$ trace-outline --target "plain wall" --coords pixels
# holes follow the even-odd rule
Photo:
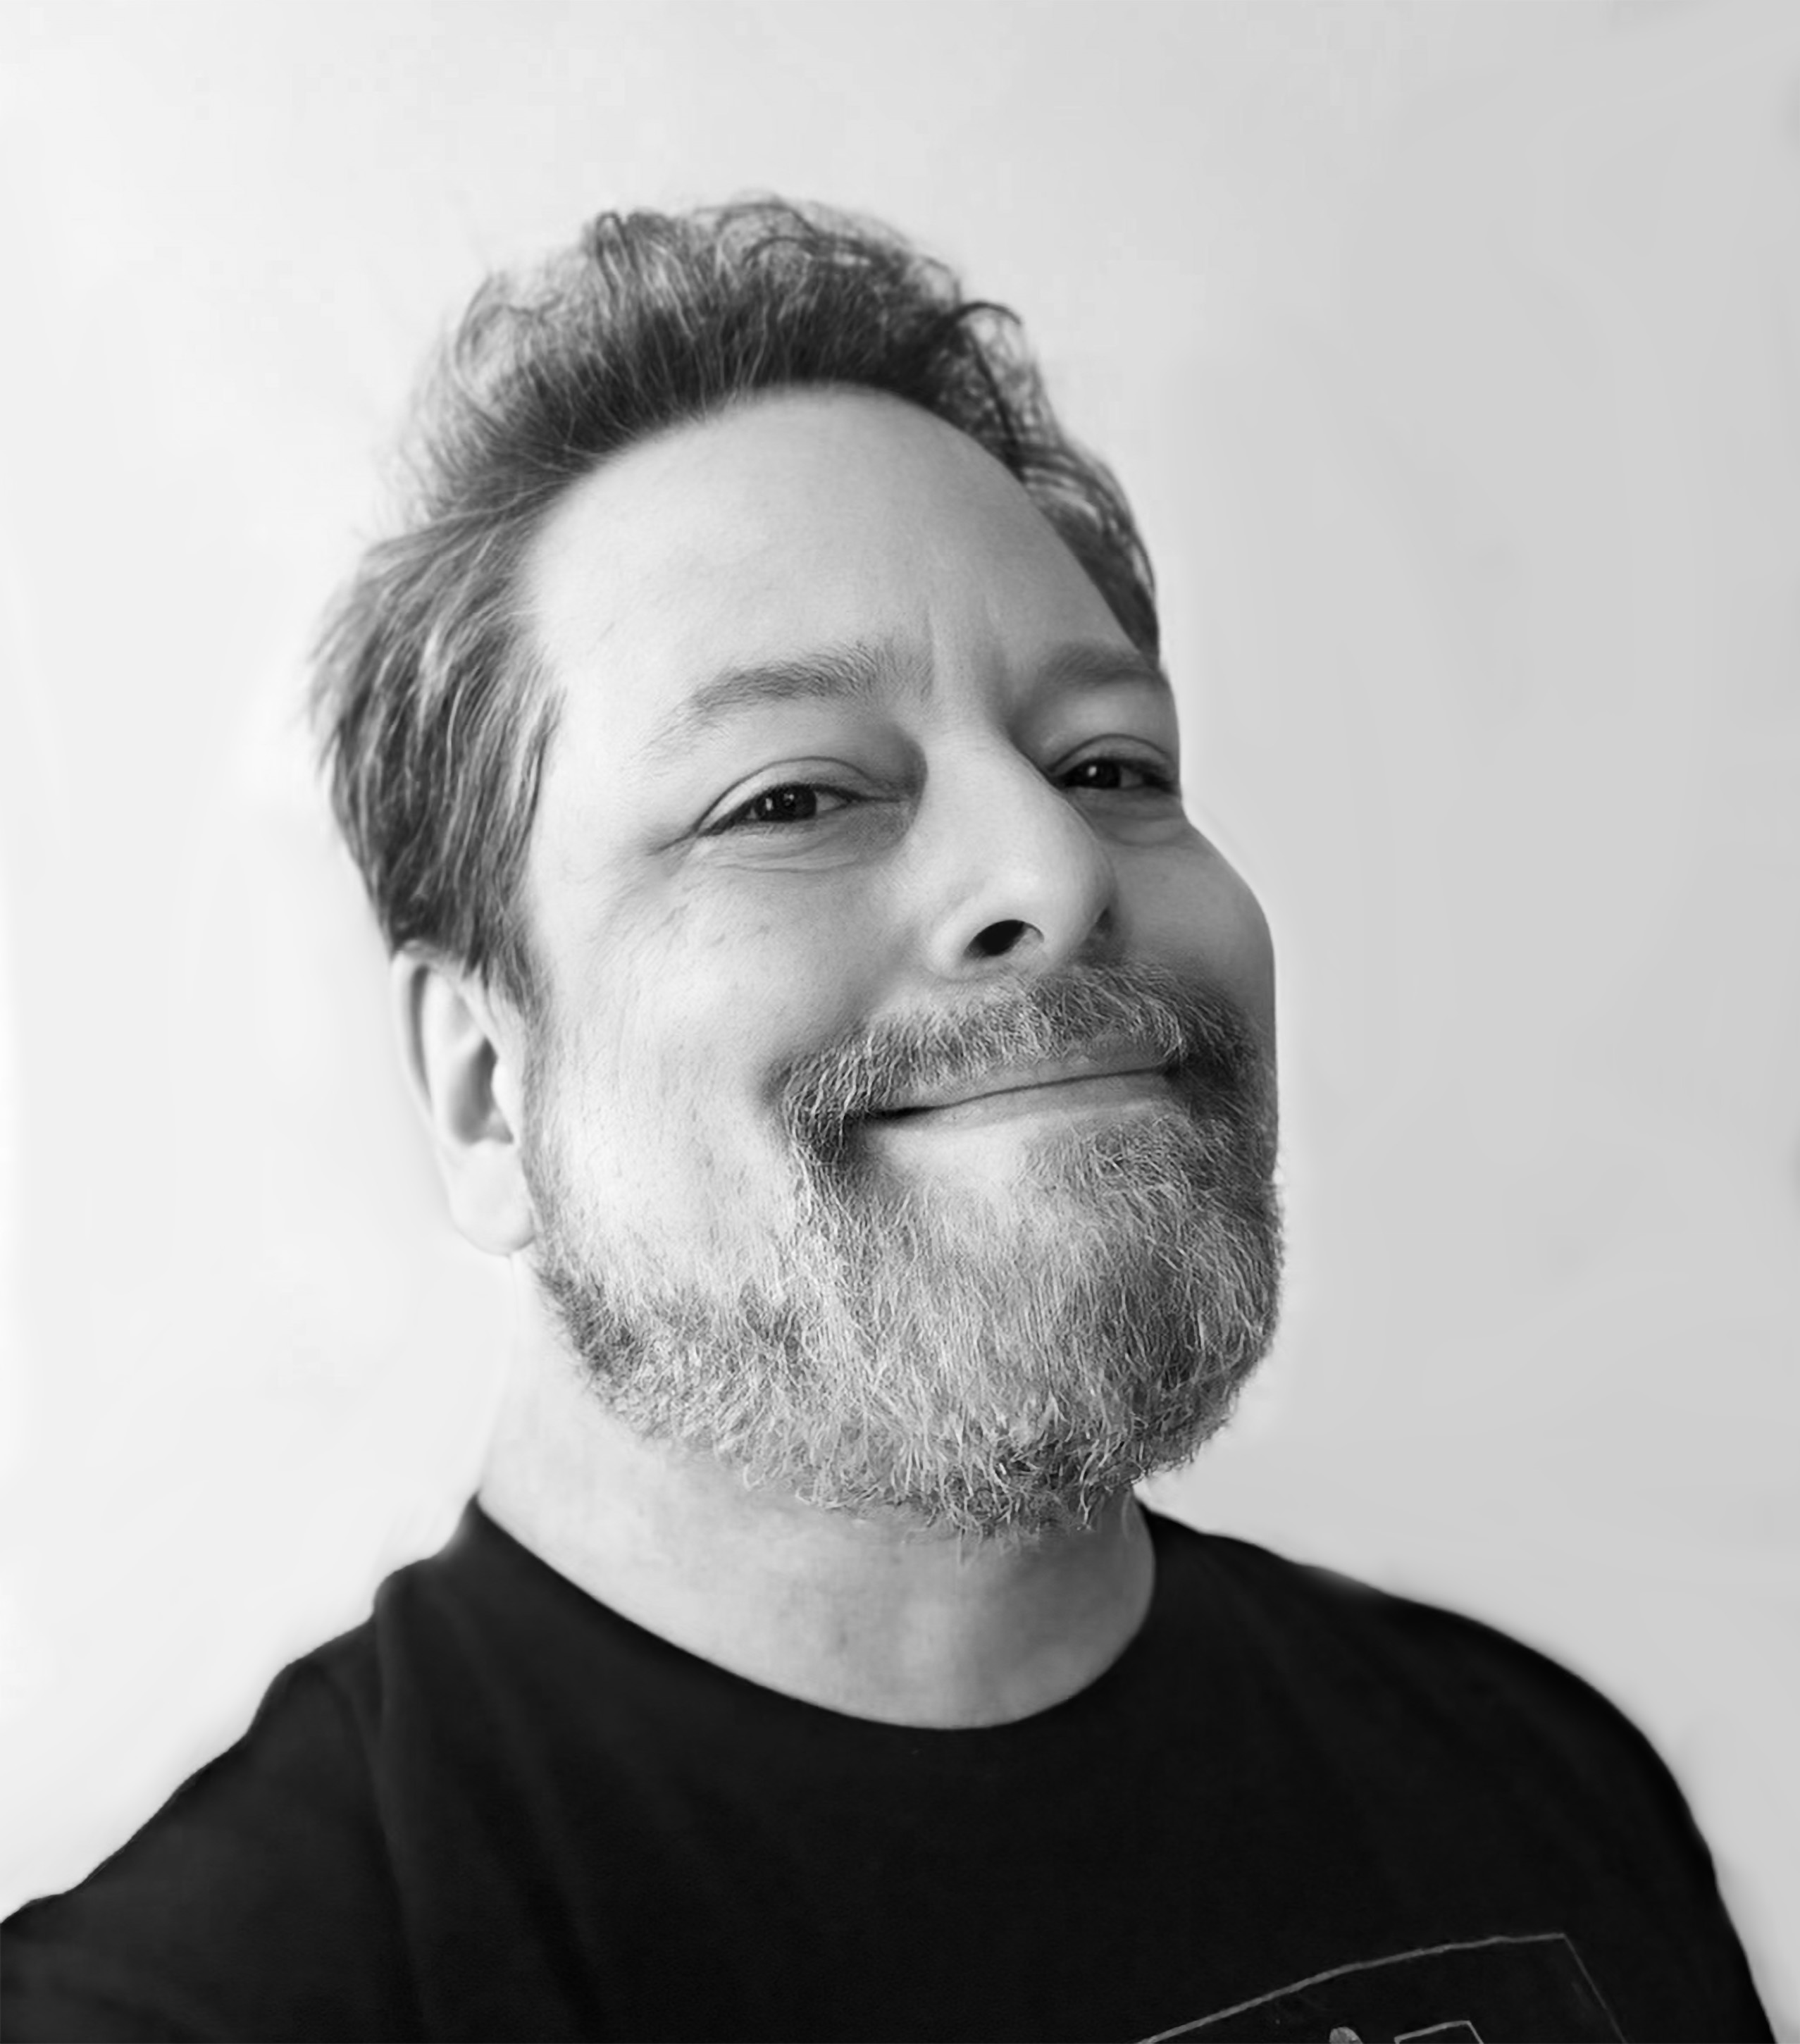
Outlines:
[[[440,1542],[473,1481],[509,1334],[508,1278],[454,1237],[392,1058],[382,955],[311,778],[295,705],[318,609],[379,516],[375,469],[426,346],[489,267],[549,248],[603,206],[685,204],[770,188],[886,215],[1025,316],[1072,429],[1112,459],[1138,509],[1159,570],[1198,819],[1259,889],[1278,939],[1292,1276],[1284,1334],[1233,1430],[1153,1496],[1168,1510],[1491,1619],[1577,1667],[1639,1719],[1692,1800],[1777,2024],[1800,2038],[1800,13],[1778,5],[877,4],[14,3],[0,20],[0,1908],[77,1878],[243,1725],[278,1665],[363,1616],[379,1575]]]

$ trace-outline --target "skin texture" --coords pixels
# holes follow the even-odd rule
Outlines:
[[[740,1253],[785,1181],[776,1092],[785,1065],[883,1018],[950,1010],[1000,983],[1088,962],[1164,966],[1224,996],[1272,1055],[1273,972],[1267,927],[1250,892],[1182,812],[1176,709],[1072,555],[1016,482],[972,441],[912,407],[865,393],[811,391],[766,398],[635,447],[568,493],[540,532],[528,578],[531,615],[561,709],[528,866],[528,910],[584,1104],[577,1160],[594,1211],[698,1274]],[[1153,1570],[1146,1531],[1127,1493],[1092,1527],[1015,1546],[946,1539],[928,1527],[817,1511],[631,1434],[585,1389],[529,1274],[535,1219],[520,1155],[526,1032],[479,987],[430,959],[403,955],[394,966],[401,1043],[460,1228],[518,1269],[521,1338],[482,1496],[492,1515],[570,1577],[654,1631],[770,1686],[854,1714],[920,1725],[992,1724],[1038,1711],[1086,1685],[1124,1649],[1148,1608]],[[872,1128],[884,1167],[918,1185],[1006,1189],[1030,1143],[1073,1119],[1155,1112],[1153,1083],[1027,1086],[980,1105]],[[854,696],[758,702],[677,732],[671,722],[723,672],[855,645],[873,655]]]

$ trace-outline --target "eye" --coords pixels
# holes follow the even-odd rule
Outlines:
[[[766,829],[810,824],[849,805],[855,798],[841,790],[816,783],[798,782],[781,784],[763,790],[709,827],[706,835],[719,835],[740,829]]]
[[[1174,792],[1175,778],[1158,764],[1147,759],[1119,755],[1101,755],[1084,759],[1058,776],[1061,784],[1079,791],[1167,793]]]

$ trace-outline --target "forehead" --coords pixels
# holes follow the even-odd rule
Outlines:
[[[781,662],[823,647],[881,644],[898,671],[953,688],[958,676],[1027,674],[1070,643],[1130,644],[1097,590],[1016,480],[980,446],[942,422],[899,401],[864,393],[829,390],[765,398],[636,445],[572,488],[548,518],[528,562],[525,593],[531,625],[562,701],[564,736],[598,722],[615,760],[651,746],[670,713],[727,669]]]

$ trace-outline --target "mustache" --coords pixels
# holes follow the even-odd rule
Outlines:
[[[892,1017],[788,1063],[777,1082],[781,1111],[791,1138],[805,1147],[826,1153],[840,1146],[852,1124],[906,1098],[975,1082],[997,1070],[1128,1052],[1163,1066],[1191,1101],[1227,1116],[1267,1119],[1272,1088],[1269,1061],[1238,1007],[1215,990],[1155,965],[1073,965],[1037,978],[1010,980],[974,1002],[935,1013]]]

